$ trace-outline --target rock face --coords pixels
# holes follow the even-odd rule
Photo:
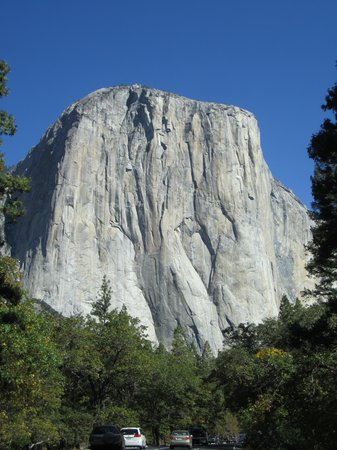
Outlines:
[[[149,338],[169,345],[175,328],[180,324],[201,348],[207,340],[214,351],[222,347],[222,331],[229,323],[256,322],[276,314],[283,294],[294,300],[309,282],[304,268],[306,259],[303,246],[310,238],[310,222],[305,208],[290,191],[273,178],[263,158],[256,119],[252,114],[237,107],[196,101],[137,85],[99,90],[69,107],[18,167],[16,172],[31,177],[32,191],[23,197],[28,213],[13,227],[7,229],[7,240],[12,248],[12,255],[22,262],[25,286],[33,297],[39,298],[66,315],[90,311],[105,273],[110,281],[113,291],[113,306],[119,308],[125,304],[130,314],[139,318],[148,328]]]

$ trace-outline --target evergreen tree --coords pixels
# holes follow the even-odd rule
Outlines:
[[[24,210],[21,201],[18,200],[17,193],[24,192],[29,190],[29,181],[26,177],[16,176],[9,173],[5,170],[5,162],[3,153],[0,153],[0,212],[1,212],[15,220],[15,219],[23,214]],[[0,136],[1,136],[6,135],[13,136],[16,131],[16,127],[13,116],[4,111],[0,111]],[[7,79],[7,75],[10,69],[6,61],[0,60],[0,98],[8,95]],[[0,137],[0,147],[4,143]]]
[[[6,172],[5,167],[4,155],[0,151],[0,225],[5,215],[14,220],[24,213],[22,205],[15,194],[29,190],[29,180],[25,177],[15,176]],[[19,266],[17,261],[7,256],[4,256],[0,258],[0,303],[3,302],[7,304],[17,305],[22,297],[23,293],[21,285],[21,275],[19,270]],[[14,135],[16,128],[13,116],[4,111],[0,111],[0,147],[3,143],[1,136],[6,135]],[[6,61],[0,60],[0,98],[8,95],[7,80],[7,75],[10,69]],[[4,241],[1,230],[0,229],[0,251]]]
[[[112,291],[110,284],[110,282],[104,274],[98,296],[96,300],[92,305],[92,309],[91,314],[96,317],[102,324],[106,323],[108,319],[108,314],[111,307],[111,303]]]
[[[314,174],[312,178],[312,192],[314,200],[312,204],[313,209],[312,214],[315,224],[312,230],[313,234],[313,238],[311,243],[308,247],[312,254],[312,258],[308,265],[308,270],[320,279],[315,294],[330,297],[336,294],[337,262],[337,83],[328,92],[322,110],[332,112],[333,119],[326,118],[321,126],[320,131],[312,137],[308,152],[309,156],[314,160]]]
[[[0,448],[4,450],[20,449],[34,442],[47,440],[52,443],[58,440],[58,416],[63,379],[59,369],[61,362],[61,355],[52,339],[49,318],[42,314],[37,313],[22,286],[18,261],[8,256],[0,256]],[[12,175],[5,170],[4,154],[0,153],[0,222],[6,217],[14,220],[24,212],[21,202],[17,199],[17,194],[29,190],[28,178]],[[2,143],[1,135],[12,136],[16,130],[13,116],[0,110],[0,147]],[[8,96],[7,75],[10,69],[6,61],[0,60],[0,97]],[[0,251],[3,244],[3,239],[1,235],[0,240]]]
[[[187,342],[184,332],[179,326],[174,333],[171,352],[167,350],[161,345],[155,350],[150,361],[147,375],[142,381],[140,385],[139,398],[139,404],[141,407],[141,418],[146,427],[151,430],[154,442],[157,446],[162,436],[169,434],[170,430],[177,428],[185,429],[191,424],[193,424],[201,381],[196,364],[195,352]]]
[[[60,438],[65,445],[74,448],[79,448],[80,443],[86,441],[92,427],[93,419],[88,403],[88,393],[90,389],[88,382],[88,378],[89,374],[94,374],[99,366],[99,356],[95,350],[93,340],[90,331],[86,326],[84,316],[79,316],[65,317],[57,314],[49,318],[49,326],[53,333],[53,340],[57,346],[62,356],[62,373],[64,377],[64,392],[59,410],[60,420],[58,426]]]
[[[150,342],[146,339],[145,328],[139,324],[139,320],[130,316],[124,306],[119,312],[116,308],[105,314],[99,312],[101,319],[97,321],[88,316],[86,323],[86,328],[88,332],[88,343],[91,347],[94,365],[85,374],[88,385],[87,392],[88,401],[90,410],[94,412],[96,420],[113,421],[116,407],[128,408],[129,405],[134,406],[134,400],[137,393],[139,380],[143,378],[143,353],[150,349]]]

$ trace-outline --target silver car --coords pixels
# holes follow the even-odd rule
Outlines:
[[[187,447],[191,449],[192,447],[192,437],[189,432],[190,431],[184,430],[175,430],[171,432],[169,444],[170,444],[170,449],[172,449],[175,447],[182,446]]]

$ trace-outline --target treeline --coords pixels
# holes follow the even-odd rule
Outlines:
[[[337,372],[337,304],[335,298],[327,302],[305,307],[299,302],[293,305],[283,298],[278,319],[269,319],[260,325],[240,325],[237,329],[227,332],[227,342],[231,347],[222,352],[217,359],[214,374],[217,384],[222,386],[226,405],[237,415],[241,425],[248,435],[252,449],[321,449],[332,450],[336,445],[337,419],[337,394],[336,390]]]
[[[114,423],[120,426],[139,424],[147,430],[148,440],[158,444],[174,428],[184,428],[193,424],[203,425],[213,434],[228,435],[245,430],[252,449],[333,449],[337,428],[337,398],[336,385],[337,363],[337,303],[332,301],[305,308],[298,301],[294,306],[283,298],[279,318],[267,320],[261,325],[242,325],[225,333],[226,348],[214,357],[207,344],[201,354],[187,342],[181,329],[176,330],[171,350],[152,345],[146,336],[146,329],[124,309],[110,311],[110,285],[104,277],[99,297],[93,302],[92,315],[66,318],[60,315],[47,312],[37,312],[32,301],[26,300],[14,305],[2,299],[0,310],[0,449],[20,449],[30,443],[44,441],[52,448],[74,448],[86,443],[94,422]]]
[[[148,431],[148,440],[157,443],[174,428],[184,427],[197,423],[224,431],[223,393],[209,377],[216,361],[207,345],[200,355],[193,346],[188,344],[181,329],[176,330],[171,350],[152,345],[146,336],[146,329],[123,308],[119,311],[111,309],[111,288],[105,276],[98,297],[93,303],[91,315],[66,318],[58,314],[35,311],[33,302],[28,300],[15,304],[2,300],[0,307],[0,384],[1,388],[0,411],[0,449],[15,449],[34,442],[45,441],[51,446],[73,448],[87,442],[93,422],[114,423],[120,426],[139,424]]]

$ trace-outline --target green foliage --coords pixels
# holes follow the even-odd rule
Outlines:
[[[80,446],[88,441],[88,437],[92,429],[92,416],[89,411],[82,408],[78,405],[77,408],[75,405],[69,406],[63,401],[59,411],[58,432],[58,441],[55,446],[57,448],[65,448],[69,449],[80,448]],[[48,442],[49,438],[45,440]]]
[[[6,256],[0,258],[0,304],[4,303],[8,305],[17,305],[20,301],[24,294],[21,283],[22,275],[19,269],[18,261],[12,258]]]
[[[110,281],[107,279],[106,275],[104,275],[97,299],[92,305],[92,309],[91,314],[96,317],[100,322],[104,324],[108,319],[108,314],[111,307],[111,300],[112,290],[110,285]]]
[[[9,73],[10,69],[9,65],[3,60],[0,60],[0,97],[7,96],[8,94],[7,80],[8,80],[7,74]]]
[[[16,127],[14,123],[14,118],[10,115],[4,111],[0,111],[0,135],[14,135],[16,131]],[[10,69],[9,65],[4,61],[0,59],[0,97],[8,96],[9,90],[8,92],[7,81],[8,79],[7,74],[9,73]],[[2,145],[2,141],[0,138],[0,146]]]
[[[209,433],[223,435],[224,422],[226,423],[228,416],[227,412],[224,407],[224,401],[223,392],[210,377],[211,372],[215,369],[216,359],[212,352],[208,342],[206,342],[201,354],[195,352],[196,365],[197,375],[199,379],[197,395],[192,416],[192,425],[197,424],[203,426],[211,432]]]
[[[17,448],[37,440],[61,443],[69,448],[86,444],[93,422],[112,422],[122,426],[140,423],[148,432],[148,440],[158,444],[175,427],[186,427],[197,424],[222,428],[225,416],[222,391],[208,378],[216,362],[207,344],[200,355],[187,341],[181,328],[176,330],[170,352],[162,346],[155,347],[147,340],[145,328],[139,325],[139,321],[130,316],[124,306],[120,311],[110,309],[111,290],[105,277],[93,309],[95,316],[63,317],[57,314],[36,313],[29,302],[19,303],[2,298],[1,337],[7,336],[6,345],[10,345],[11,351],[0,354],[2,383],[9,382],[9,386],[2,384],[9,396],[0,400],[3,411],[0,438],[0,448]],[[20,380],[21,391],[15,392],[15,380]],[[14,263],[11,281],[15,280],[17,267]],[[21,402],[27,402],[27,412]],[[35,379],[39,389],[35,392]]]
[[[22,203],[18,198],[18,193],[28,191],[30,186],[28,178],[19,176],[16,176],[6,172],[5,167],[4,155],[0,152],[0,202],[2,201],[0,211],[11,219],[15,220],[20,216],[24,214],[24,209]],[[5,135],[15,135],[16,129],[13,116],[4,111],[0,111],[0,136]],[[0,60],[0,97],[8,96],[7,79],[7,74],[9,73],[10,69],[6,61]],[[4,143],[0,137],[0,147]],[[7,201],[3,204],[3,200]]]
[[[63,379],[59,368],[61,357],[51,337],[48,319],[43,315],[36,315],[32,302],[28,300],[21,283],[21,275],[18,262],[10,257],[0,257],[0,421],[0,448],[5,450],[10,449],[18,449],[35,441],[44,440],[51,442],[58,440],[57,421],[63,385]],[[17,199],[17,194],[29,190],[28,178],[15,176],[6,172],[5,168],[4,155],[0,152],[0,213],[14,220],[24,213],[22,203]],[[13,117],[4,111],[0,111],[0,136],[14,134],[16,130]],[[8,89],[6,84],[9,67],[6,62],[0,60],[0,97],[8,95]],[[4,244],[1,236],[0,247]],[[0,138],[0,146],[4,142]],[[21,303],[23,299],[27,300]]]
[[[63,387],[63,381],[59,368],[61,361],[61,356],[53,342],[47,317],[35,313],[31,303],[27,302],[14,306],[3,303],[0,306],[0,389],[1,393],[0,404],[0,447],[6,449],[13,449],[37,440],[57,439],[57,432],[56,419]]]
[[[17,194],[21,192],[25,192],[29,191],[30,187],[30,183],[27,177],[16,176],[5,172],[3,154],[0,153],[0,200],[5,199],[7,200],[4,204],[0,209],[3,214],[10,218],[14,221],[25,213],[25,210],[21,201],[18,199]]]
[[[50,328],[53,334],[53,339],[62,356],[62,363],[61,370],[64,377],[64,393],[61,400],[58,428],[60,438],[65,446],[75,447],[81,443],[86,441],[92,427],[93,419],[93,414],[89,407],[89,389],[88,378],[92,373],[96,373],[99,362],[99,356],[93,351],[91,334],[86,326],[85,320],[82,316],[70,317],[63,317],[60,315],[50,316]]]
[[[161,344],[155,351],[148,355],[148,367],[146,375],[140,385],[139,397],[138,401],[141,406],[141,419],[145,426],[150,429],[155,443],[159,445],[160,437],[168,433],[172,427],[180,427],[187,428],[193,421],[193,415],[196,411],[197,402],[200,386],[201,379],[198,375],[195,353],[193,349],[186,341],[184,333],[180,327],[175,330],[171,351],[166,350]]]
[[[5,172],[4,154],[0,153],[0,214],[4,214],[14,220],[24,212],[21,202],[17,199],[16,194],[22,192],[29,190],[29,183],[27,178],[14,176]],[[19,271],[18,264],[15,260],[9,257],[0,257],[0,301],[9,304],[17,305],[23,295],[23,291],[21,285],[21,275]],[[13,117],[9,115],[4,111],[0,111],[0,136],[5,135],[13,135],[16,130]],[[10,69],[6,61],[0,60],[0,97],[8,95],[7,80],[7,75]],[[3,239],[0,235],[0,246],[3,246]],[[0,147],[2,144],[2,139],[0,139]]]
[[[147,356],[147,372],[139,386],[138,397],[141,407],[141,422],[145,428],[150,429],[154,440],[158,445],[160,436],[169,432],[171,421],[172,402],[174,402],[175,396],[173,395],[174,383],[170,376],[172,370],[169,364],[169,352],[161,345]]]
[[[174,414],[177,426],[185,426],[192,422],[192,413],[195,406],[196,396],[198,392],[200,380],[197,374],[197,369],[195,355],[194,351],[187,342],[184,334],[182,328],[176,328],[172,345],[172,349],[168,356],[167,362],[169,367],[169,377],[166,381],[168,385],[168,392],[169,396],[167,399],[168,405],[172,407],[170,412],[171,416],[173,405],[177,405]]]
[[[89,318],[87,322],[87,326],[91,336],[92,353],[98,357],[96,370],[89,374],[90,396],[91,407],[95,409],[98,414],[109,406],[112,400],[117,403],[128,404],[134,400],[137,390],[137,379],[143,371],[141,358],[143,353],[150,345],[146,339],[144,333],[144,327],[140,326],[138,320],[131,317],[124,308],[119,312],[115,310],[108,313],[104,322],[102,323]]]
[[[131,318],[124,308],[119,312],[115,310],[105,313],[102,322],[90,317],[75,317],[65,318],[61,316],[54,317],[52,326],[55,340],[63,356],[63,364],[62,369],[65,379],[64,393],[60,410],[59,434],[66,445],[79,445],[87,440],[93,422],[112,422],[121,426],[131,423],[139,423],[139,411],[135,407],[139,384],[143,378],[145,358],[142,356],[152,349],[150,345],[143,335],[143,327],[138,326],[138,321]]]
[[[136,424],[140,422],[139,415],[139,411],[135,408],[129,408],[124,406],[118,405],[114,405],[113,403],[109,403],[105,409],[100,411],[98,415],[96,415],[96,421],[100,423],[111,423],[115,424],[120,427],[122,427],[126,424]]]
[[[337,235],[336,231],[337,227],[337,83],[328,92],[322,110],[332,112],[333,119],[328,118],[324,120],[319,132],[312,137],[308,152],[309,156],[314,160],[314,174],[312,178],[312,192],[314,200],[312,206],[313,207],[312,216],[315,222],[313,229],[313,238],[308,248],[312,254],[312,258],[308,265],[309,271],[320,279],[316,291],[316,295],[321,296],[336,296],[337,257]]]
[[[285,297],[282,302],[278,319],[269,319],[257,326],[240,327],[240,332],[231,334],[235,337],[233,346],[224,350],[217,359],[213,375],[218,385],[223,389],[226,405],[238,418],[243,429],[248,433],[251,446],[255,449],[263,448],[278,449],[334,448],[334,442],[337,431],[336,418],[337,395],[334,388],[334,381],[337,371],[336,361],[337,335],[337,321],[336,314],[331,312],[330,304],[318,304],[305,308],[298,301],[292,306]]]
[[[242,323],[235,327],[229,327],[223,331],[224,338],[224,342],[225,346],[234,347],[242,347],[248,350],[252,351],[256,350],[259,346],[258,342],[257,327],[253,324],[248,324]]]

